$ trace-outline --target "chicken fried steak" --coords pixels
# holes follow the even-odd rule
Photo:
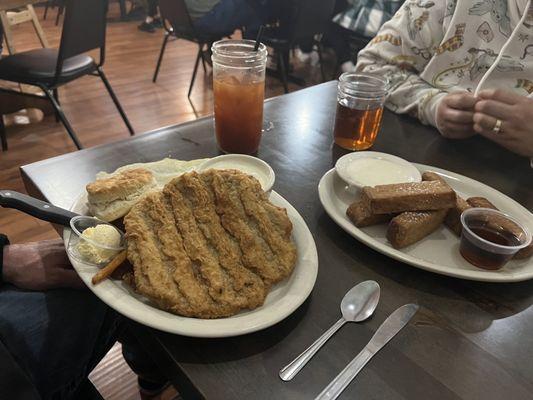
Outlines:
[[[135,205],[124,220],[128,244],[128,257],[134,267],[134,280],[136,290],[152,300],[161,308],[179,315],[203,318],[219,318],[233,315],[244,309],[252,309],[262,305],[272,285],[290,275],[296,263],[296,248],[291,238],[292,226],[285,209],[273,206],[255,178],[234,170],[210,170],[202,173],[191,172],[178,177],[166,185],[163,191],[149,194]]]

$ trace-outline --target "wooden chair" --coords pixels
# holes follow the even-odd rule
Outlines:
[[[0,21],[3,28],[5,41],[9,54],[15,54],[15,49],[11,27],[24,23],[31,22],[33,25],[42,47],[49,47],[49,45],[32,4],[38,1],[36,0],[27,0],[25,1],[12,1],[4,7],[0,6]]]
[[[160,0],[159,3],[160,14],[163,21],[165,34],[153,77],[153,82],[156,82],[168,40],[172,35],[178,39],[182,39],[197,43],[198,50],[194,68],[188,92],[188,98],[191,95],[201,59],[205,73],[206,69],[204,54],[204,49],[206,45],[209,47],[220,37],[212,37],[204,35],[196,31],[184,0]]]
[[[100,77],[103,82],[131,135],[134,135],[134,131],[125,113],[104,73],[102,68],[105,58],[106,0],[66,0],[65,19],[59,49],[36,49],[11,55],[0,59],[0,79],[17,83],[21,83],[39,87],[44,93],[44,97],[48,99],[54,107],[57,117],[63,124],[78,149],[83,148],[59,103],[58,88],[83,76],[91,75]],[[84,53],[94,49],[100,49],[100,58],[98,62]],[[3,139],[3,150],[7,149],[4,127],[0,126]]]
[[[0,23],[2,27],[5,43],[9,54],[15,54],[16,51],[13,38],[12,27],[25,23],[32,23],[39,41],[43,47],[48,47],[48,42],[36,14],[32,4],[40,0],[11,0],[0,3]],[[7,150],[7,142],[2,114],[7,114],[16,112],[25,109],[39,108],[45,114],[53,113],[49,104],[34,93],[37,88],[34,89],[25,85],[19,85],[21,92],[12,92],[8,94],[0,91],[0,141],[3,150]]]

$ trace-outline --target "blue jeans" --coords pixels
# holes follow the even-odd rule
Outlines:
[[[222,37],[230,35],[237,29],[245,27],[245,38],[254,39],[260,27],[269,17],[267,7],[252,7],[247,0],[221,0],[211,11],[194,22],[194,26],[199,34],[211,37]]]
[[[121,327],[121,318],[89,291],[67,290],[54,290],[43,292],[30,292],[22,291],[8,285],[0,287],[0,339],[22,371],[26,374],[43,399],[70,399],[74,392],[117,340]]]

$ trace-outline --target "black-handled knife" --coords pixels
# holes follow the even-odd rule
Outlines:
[[[72,212],[24,194],[10,190],[0,190],[0,207],[16,209],[39,219],[45,221],[61,225],[66,227],[70,227],[70,220],[78,214]]]

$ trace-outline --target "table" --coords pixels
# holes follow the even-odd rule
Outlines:
[[[359,352],[382,322],[394,309],[408,302],[417,302],[422,308],[408,326],[372,360],[343,394],[343,399],[532,399],[533,393],[533,282],[506,284],[477,283],[437,275],[411,267],[390,259],[362,245],[337,226],[325,213],[318,199],[317,184],[321,177],[345,151],[333,146],[331,135],[334,116],[336,91],[334,81],[269,100],[265,104],[265,118],[273,122],[275,129],[265,134],[258,156],[271,164],[278,175],[274,189],[294,205],[306,221],[316,241],[320,264],[316,285],[309,299],[289,318],[264,331],[239,337],[215,340],[180,337],[136,325],[136,331],[160,366],[186,398],[231,399],[312,399]],[[212,118],[204,118],[190,123],[164,128],[151,133],[108,145],[80,151],[22,167],[22,175],[30,193],[42,196],[58,205],[68,207],[99,170],[110,171],[126,163],[152,161],[167,157],[190,159],[218,155],[214,140]],[[385,112],[382,130],[373,150],[391,153],[415,162],[429,164],[463,174],[490,185],[515,199],[529,209],[533,209],[533,172],[529,167],[529,160],[514,155],[481,138],[453,141],[442,139],[434,129],[422,126],[415,120]],[[365,323],[346,325],[291,382],[285,383],[278,378],[278,370],[305,348],[340,317],[339,304],[345,292],[355,284],[366,279],[375,279],[381,286],[381,300],[373,318]]]

